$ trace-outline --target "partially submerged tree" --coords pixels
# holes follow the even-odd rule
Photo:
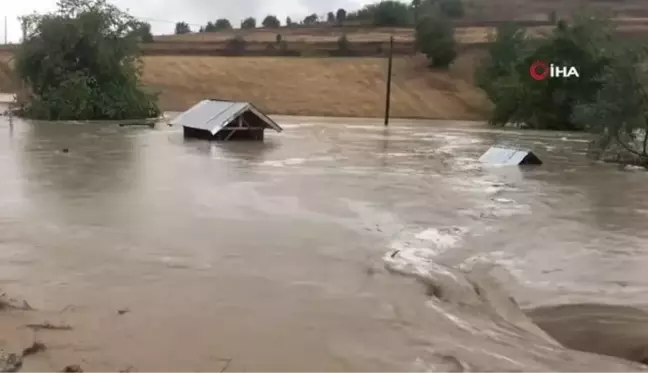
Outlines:
[[[574,108],[574,121],[587,128],[592,132],[598,134],[599,138],[590,149],[591,155],[602,158],[607,161],[635,164],[648,168],[648,73],[645,66],[646,52],[642,49],[622,47],[606,68],[600,78],[601,87],[592,101],[579,104]]]
[[[583,123],[574,121],[573,112],[576,105],[591,102],[595,97],[602,84],[600,77],[610,58],[609,54],[614,46],[610,24],[606,19],[590,14],[574,16],[572,24],[559,23],[550,34],[543,38],[527,39],[519,30],[499,28],[498,37],[490,48],[488,56],[476,71],[476,81],[485,91],[494,104],[494,110],[489,122],[496,125],[515,124],[537,129],[576,130],[586,129]],[[537,81],[531,78],[529,70],[533,62],[538,60],[552,63],[558,66],[576,66],[580,76],[560,79],[548,79]]]
[[[59,0],[56,12],[45,14],[35,14],[24,18],[26,37],[15,53],[15,72],[27,90],[19,103],[24,116],[38,119],[53,120],[89,120],[106,119],[115,120],[156,117],[160,113],[155,96],[143,90],[140,84],[140,67],[138,35],[142,23],[104,0]]]

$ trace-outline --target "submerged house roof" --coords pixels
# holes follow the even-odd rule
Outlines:
[[[542,162],[535,154],[528,150],[501,147],[493,146],[478,159],[483,163],[498,165],[541,165]]]
[[[207,99],[201,101],[186,111],[176,117],[170,121],[169,125],[178,125],[211,132],[213,136],[244,113],[251,112],[263,122],[265,128],[271,128],[279,132],[283,130],[280,126],[250,103],[244,102]]]

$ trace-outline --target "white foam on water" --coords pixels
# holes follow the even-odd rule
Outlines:
[[[283,129],[298,128],[308,127],[312,127],[318,125],[315,123],[296,123],[291,124],[280,124]]]

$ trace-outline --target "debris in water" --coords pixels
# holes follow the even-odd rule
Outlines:
[[[78,373],[83,372],[82,368],[77,364],[72,364],[74,365],[69,365],[65,367],[62,371],[62,372],[69,373]]]
[[[46,347],[44,343],[40,342],[35,342],[31,345],[33,346],[28,347],[23,350],[22,355],[24,357],[31,355],[33,355],[46,350]]]
[[[133,371],[134,367],[132,366],[127,366],[127,367],[119,371],[119,373],[131,373]]]
[[[1,293],[0,296],[0,310],[12,309],[17,310],[34,310],[25,300],[20,301],[12,298],[7,297],[5,293]]]
[[[69,153],[69,148],[63,148],[61,151],[64,153]]]
[[[120,315],[123,315],[131,311],[129,310],[131,309],[125,308],[124,309],[120,309],[116,312]]]
[[[0,351],[0,372],[18,372],[22,367],[23,362],[22,357],[16,354],[12,353],[8,354],[1,350]]]
[[[395,258],[397,254],[401,251],[400,250],[396,250],[391,254],[391,258]]]
[[[46,321],[47,322],[36,324],[28,324],[25,326],[36,330],[44,329],[51,330],[70,330],[73,328],[69,325],[64,324],[56,325],[51,323]]]

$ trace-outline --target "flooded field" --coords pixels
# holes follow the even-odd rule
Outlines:
[[[631,370],[639,367],[611,358],[565,351],[537,330],[511,322],[519,316],[507,301],[510,294],[522,307],[577,302],[648,304],[648,172],[624,172],[613,166],[589,163],[584,156],[588,139],[576,134],[500,131],[469,123],[395,123],[386,130],[380,123],[325,123],[324,119],[304,120],[280,118],[284,133],[267,133],[265,143],[211,143],[183,140],[180,130],[162,125],[156,129],[109,126],[37,124],[0,119],[0,290],[27,300],[40,312],[32,316],[10,315],[12,323],[25,316],[74,326],[72,331],[39,331],[33,337],[49,345],[46,354],[26,363],[26,367],[60,370],[65,364],[80,364],[85,370],[194,371],[380,371],[443,370]],[[545,164],[534,169],[484,167],[476,160],[491,144],[512,143],[533,148]],[[506,289],[493,291],[492,305],[462,293],[464,286],[452,273],[429,268],[466,268],[498,263],[493,273]],[[445,292],[445,302],[429,295],[412,275],[427,271]],[[11,323],[0,321],[4,341],[17,332]]]

